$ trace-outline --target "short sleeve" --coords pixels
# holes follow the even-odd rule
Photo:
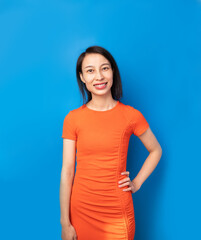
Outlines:
[[[149,124],[143,115],[139,110],[132,108],[134,109],[134,113],[133,128],[133,134],[137,136],[141,135],[143,133],[149,128]]]
[[[72,111],[70,111],[65,117],[63,124],[63,128],[62,137],[63,138],[74,140],[77,140],[76,129]]]

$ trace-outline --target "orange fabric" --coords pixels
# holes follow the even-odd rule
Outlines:
[[[132,195],[131,191],[125,192],[123,191],[127,186],[119,188],[118,181],[127,177],[120,173],[126,171],[128,145],[131,134],[138,136],[145,132],[148,129],[149,125],[145,118],[140,111],[119,101],[112,109],[104,111],[98,111],[88,108],[85,104],[78,108],[70,111],[66,116],[63,123],[63,129],[62,138],[76,140],[76,146],[77,150],[76,155],[77,166],[72,189],[70,205],[70,220],[76,231],[79,240],[133,240],[135,233],[135,219]]]

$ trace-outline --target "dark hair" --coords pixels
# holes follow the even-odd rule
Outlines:
[[[88,54],[93,53],[97,53],[102,55],[110,62],[113,72],[113,84],[111,88],[111,92],[113,99],[118,100],[122,97],[122,86],[120,74],[118,67],[113,57],[107,50],[102,47],[98,46],[91,46],[86,49],[85,52],[81,53],[77,61],[76,68],[76,75],[79,88],[83,98],[83,103],[87,104],[86,103],[90,101],[92,98],[91,92],[87,89],[85,84],[81,81],[80,77],[80,73],[82,73],[82,64],[83,60],[87,53]],[[85,94],[87,94],[87,102],[85,103],[86,100],[86,98]]]

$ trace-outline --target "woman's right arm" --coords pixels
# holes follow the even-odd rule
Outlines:
[[[74,140],[67,139],[63,139],[63,160],[61,173],[60,190],[60,207],[61,215],[60,222],[62,226],[62,235],[66,235],[67,233],[66,232],[69,234],[75,235],[74,230],[74,229],[71,224],[69,215],[70,203],[70,199],[75,169],[75,165],[76,145],[76,141]],[[68,231],[65,231],[65,229],[71,230],[71,233]],[[65,240],[65,237],[61,238]]]

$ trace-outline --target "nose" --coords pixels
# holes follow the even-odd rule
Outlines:
[[[100,71],[98,70],[96,73],[96,77],[95,75],[96,79],[102,79],[103,77]]]

